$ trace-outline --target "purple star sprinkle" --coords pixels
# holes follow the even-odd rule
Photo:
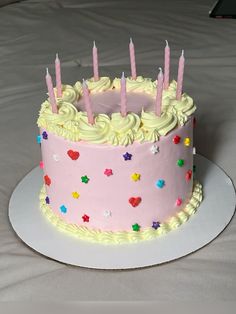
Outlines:
[[[43,139],[46,140],[48,139],[48,135],[46,131],[45,130],[42,134]]]
[[[130,154],[127,152],[123,155],[124,159],[124,160],[128,161],[126,160],[131,160],[132,158],[132,154]]]
[[[46,204],[50,204],[50,201],[48,196],[45,198]]]
[[[155,221],[153,221],[152,228],[156,229],[155,230],[159,228],[160,227],[160,223]]]

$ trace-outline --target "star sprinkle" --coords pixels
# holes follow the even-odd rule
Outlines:
[[[50,200],[48,196],[45,198],[45,200],[46,204],[50,204]]]
[[[41,136],[39,134],[37,137],[37,143],[40,144],[41,144]]]
[[[113,173],[112,169],[105,169],[104,172],[105,175],[109,177],[109,176],[113,175]]]
[[[87,175],[83,176],[81,178],[82,183],[83,183],[87,184],[89,181],[90,180]]]
[[[43,169],[44,168],[44,164],[43,161],[40,161],[39,165],[40,169]]]
[[[184,139],[184,145],[186,146],[190,146],[191,141],[189,137],[188,137]]]
[[[129,154],[127,151],[123,156],[123,157],[125,161],[133,159],[132,158],[132,154]]]
[[[60,210],[64,215],[67,211],[67,207],[66,209],[65,205],[61,205],[63,206],[60,206]]]
[[[186,181],[190,181],[192,176],[192,170],[188,170],[186,173],[185,177]]]
[[[110,210],[105,210],[103,213],[104,217],[109,218],[107,217],[111,217],[112,214]]]
[[[174,135],[173,142],[175,144],[179,144],[181,139],[181,137],[177,135],[175,137]]]
[[[89,222],[90,217],[88,215],[84,214],[82,217],[83,221],[85,222]]]
[[[156,183],[156,186],[159,188],[163,188],[165,185],[165,181],[163,179],[159,179]]]
[[[131,179],[136,182],[136,181],[140,180],[141,175],[138,173],[134,173],[131,175]]]
[[[49,176],[47,175],[44,176],[44,181],[46,185],[50,186],[51,182],[51,180]]]
[[[72,192],[72,197],[76,199],[77,199],[81,196],[80,195],[79,193],[75,191],[76,192]]]
[[[153,144],[150,149],[150,150],[152,154],[156,154],[159,153],[159,147],[155,144]]]
[[[184,160],[183,159],[179,159],[177,162],[177,164],[180,168],[181,167],[184,165]]]
[[[132,227],[133,231],[139,231],[140,229],[140,225],[136,223],[137,224],[133,224]]]
[[[180,206],[182,203],[182,199],[178,197],[176,201],[176,206]]]
[[[43,139],[46,140],[48,139],[48,135],[46,131],[45,130],[42,134]]]
[[[53,158],[55,162],[56,160],[56,162],[60,160],[60,159],[59,155],[55,154],[53,154]]]
[[[160,223],[157,221],[153,221],[152,226],[152,228],[156,230],[160,227]]]

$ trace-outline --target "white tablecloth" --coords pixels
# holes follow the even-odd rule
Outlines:
[[[40,160],[40,150],[35,140],[38,133],[36,121],[40,105],[45,97],[45,67],[49,66],[52,72],[55,53],[59,52],[62,62],[62,76],[64,82],[73,83],[78,79],[91,76],[91,48],[94,38],[99,48],[100,68],[102,75],[120,76],[122,70],[129,74],[128,42],[131,35],[135,43],[138,74],[156,78],[158,67],[163,65],[163,56],[164,40],[168,38],[172,51],[172,64],[171,77],[176,77],[178,59],[181,49],[185,49],[186,63],[184,90],[192,96],[198,105],[195,144],[197,151],[222,167],[232,179],[236,181],[236,86],[236,20],[218,20],[208,18],[208,12],[214,1],[210,0],[147,0],[143,1],[131,0],[92,1],[94,0],[42,1],[31,0],[13,4],[0,8],[0,169],[0,301],[25,300],[58,300],[62,301],[95,300],[159,300],[163,301],[208,300],[234,300],[236,292],[236,219],[234,218],[226,230],[213,242],[199,251],[184,258],[161,266],[131,271],[98,271],[67,266],[48,259],[29,249],[14,233],[8,220],[8,203],[15,186]]]

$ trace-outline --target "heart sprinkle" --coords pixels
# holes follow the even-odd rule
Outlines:
[[[141,202],[142,201],[141,197],[132,197],[129,199],[129,203],[134,207],[137,207]]]
[[[51,180],[49,176],[47,175],[44,176],[44,181],[46,185],[50,186],[51,182]]]
[[[67,153],[69,157],[73,160],[77,160],[79,158],[80,154],[78,151],[68,150]]]

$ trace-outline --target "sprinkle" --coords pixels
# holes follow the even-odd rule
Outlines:
[[[67,211],[67,207],[66,209],[65,205],[61,205],[63,206],[60,206],[60,211],[65,214]]]
[[[186,176],[185,174],[186,181],[190,181],[192,176],[192,170],[189,170],[186,172]]]
[[[112,214],[110,210],[105,210],[103,213],[103,214],[106,218],[111,217]]]
[[[51,182],[51,180],[49,176],[47,175],[44,176],[44,181],[46,185],[50,186]]]
[[[139,231],[140,229],[140,225],[136,223],[132,225],[133,232],[134,231]]]
[[[132,158],[132,154],[129,154],[127,151],[123,156],[123,157],[125,161],[133,159]]]
[[[110,176],[114,174],[113,173],[112,169],[105,169],[104,173],[106,176]]]
[[[159,147],[155,144],[153,144],[150,149],[150,150],[152,154],[156,154],[159,153]]]
[[[40,144],[41,142],[41,136],[39,134],[37,137],[37,143]]]
[[[76,192],[72,192],[72,197],[76,199],[77,199],[81,196],[80,195],[79,193],[75,191]]]
[[[177,135],[175,137],[174,135],[173,142],[174,144],[178,144],[180,141],[181,137]]]
[[[165,185],[165,181],[163,179],[159,179],[156,183],[156,186],[159,188],[163,188]]]
[[[59,161],[60,157],[59,159],[59,155],[55,154],[53,154],[53,157],[54,161]]]
[[[85,222],[89,222],[90,217],[88,215],[84,214],[82,217],[83,221]]]
[[[160,226],[160,222],[156,221],[153,221],[152,225],[152,229],[153,227],[156,231]]]
[[[44,164],[43,161],[40,161],[39,165],[40,169],[43,169],[44,168]]]
[[[181,167],[184,165],[184,160],[183,159],[179,159],[177,162],[177,164],[180,168]]]
[[[45,200],[46,204],[50,204],[50,200],[48,196],[45,198]]]
[[[140,180],[141,175],[138,173],[134,173],[131,175],[131,179],[136,182],[136,181]]]
[[[176,201],[176,206],[180,206],[182,203],[182,199],[178,197]]]
[[[87,175],[83,176],[81,178],[82,183],[83,183],[87,184],[89,181],[90,180]]]
[[[129,197],[129,202],[133,207],[137,207],[141,202],[142,201],[141,197],[131,197],[130,199]]]
[[[67,153],[69,157],[73,160],[77,160],[79,158],[80,154],[78,151],[68,150]]]
[[[46,131],[45,130],[42,134],[43,139],[46,140],[48,139],[48,135]]]
[[[186,146],[190,146],[191,141],[189,137],[188,137],[184,139],[184,145]]]

